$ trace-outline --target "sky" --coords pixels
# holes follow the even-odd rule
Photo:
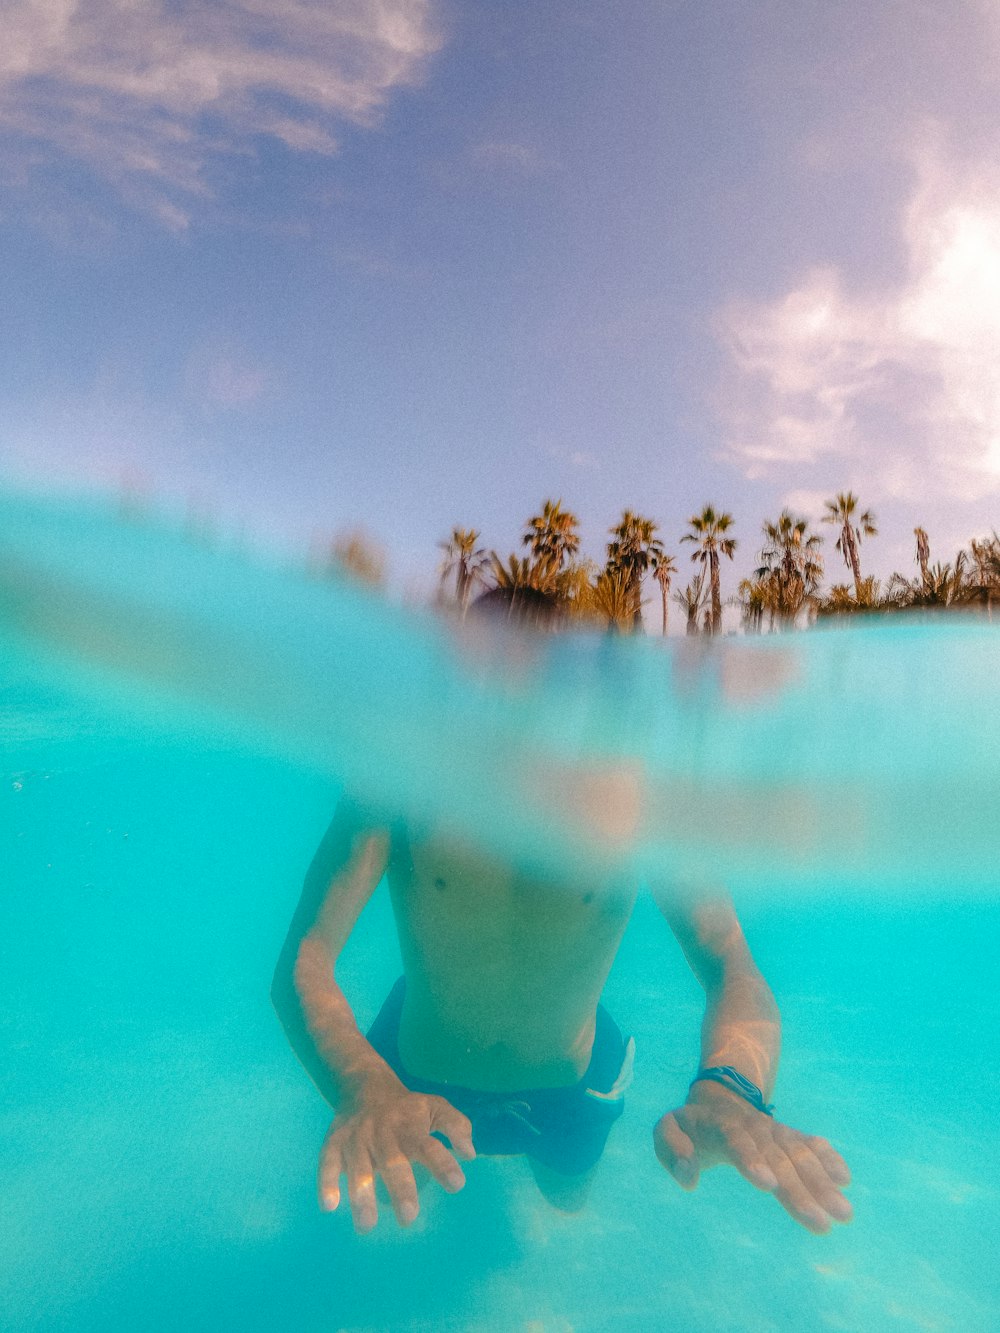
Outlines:
[[[879,534],[861,546],[865,571],[913,570],[913,526],[927,528],[933,561],[1000,522],[1000,0],[549,0],[0,0],[0,476],[45,487],[140,486],[297,549],[357,526],[385,547],[396,587],[431,587],[444,540],[455,525],[479,529],[484,546],[508,553],[545,498],[560,499],[581,518],[585,553],[600,559],[609,528],[627,507],[653,518],[684,573],[690,566],[679,536],[704,503],[733,513],[738,550],[723,593],[756,564],[763,522],[785,507],[816,520],[827,497],[849,488],[877,515]],[[827,582],[847,579],[827,527]]]

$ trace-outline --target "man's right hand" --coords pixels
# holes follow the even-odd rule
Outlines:
[[[466,1179],[456,1157],[469,1161],[475,1157],[469,1120],[441,1097],[410,1092],[397,1082],[397,1086],[367,1090],[349,1111],[336,1115],[321,1151],[319,1173],[320,1207],[333,1212],[341,1202],[340,1176],[346,1177],[348,1196],[355,1228],[360,1234],[370,1231],[377,1223],[376,1183],[380,1177],[387,1188],[398,1223],[405,1228],[419,1213],[418,1191],[413,1169],[415,1162],[425,1167],[450,1194],[462,1189]],[[450,1152],[433,1134],[446,1135],[454,1152]]]

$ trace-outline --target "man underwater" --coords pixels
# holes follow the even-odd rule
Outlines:
[[[630,1080],[633,1051],[599,1001],[637,896],[635,887],[605,882],[558,884],[489,859],[445,830],[406,830],[343,800],[310,867],[275,973],[272,997],[291,1044],[335,1114],[320,1156],[319,1195],[324,1210],[339,1207],[343,1176],[356,1230],[368,1232],[378,1221],[377,1185],[384,1185],[399,1224],[407,1227],[420,1211],[415,1168],[424,1168],[446,1191],[457,1192],[466,1182],[460,1163],[482,1155],[524,1155],[544,1196],[568,1212],[581,1207]],[[842,1190],[851,1180],[846,1164],[826,1140],[794,1130],[773,1118],[769,1104],[780,1050],[780,1019],[772,994],[754,962],[727,896],[656,889],[653,895],[706,995],[699,1067],[684,1104],[661,1117],[653,1132],[655,1154],[683,1189],[694,1190],[702,1169],[729,1162],[757,1189],[772,1193],[795,1220],[817,1234],[853,1215]],[[405,971],[364,1036],[336,979],[336,962],[366,903],[384,875],[388,882]],[[520,607],[517,620],[543,620],[544,607]],[[486,594],[484,610],[496,609],[497,596]]]

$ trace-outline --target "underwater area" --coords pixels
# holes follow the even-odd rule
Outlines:
[[[985,1333],[1000,1326],[995,1250],[1000,1136],[992,1088],[1000,1015],[1000,873],[994,880],[997,718],[989,709],[999,642],[987,628],[875,630],[844,655],[804,647],[798,677],[781,677],[767,721],[717,691],[712,658],[684,705],[627,648],[559,664],[567,690],[557,708],[545,694],[544,671],[516,706],[501,708],[439,660],[433,632],[409,621],[359,686],[358,642],[388,633],[378,614],[348,593],[331,595],[330,621],[297,621],[293,583],[239,555],[220,574],[215,556],[93,517],[7,506],[0,601],[0,837],[2,844],[0,1011],[0,1309],[11,1330],[491,1330],[948,1330]],[[524,839],[542,856],[537,824],[515,818],[517,757],[539,742],[562,766],[642,752],[652,777],[672,743],[685,758],[669,781],[696,780],[700,800],[720,769],[745,804],[719,852],[720,865],[750,868],[730,884],[749,943],[781,1006],[785,1042],[774,1102],[788,1123],[828,1137],[852,1167],[853,1223],[813,1236],[727,1168],[708,1171],[693,1194],[681,1192],[653,1155],[652,1125],[683,1098],[695,1068],[703,996],[660,914],[641,896],[605,990],[604,1004],[636,1042],[636,1074],[583,1213],[564,1217],[543,1200],[520,1159],[477,1159],[460,1194],[426,1188],[418,1221],[405,1232],[388,1216],[371,1235],[356,1236],[345,1210],[325,1216],[316,1205],[315,1164],[331,1112],[297,1064],[269,1002],[271,975],[309,862],[346,780],[385,786],[387,800],[464,801],[460,816],[496,849]],[[402,968],[385,886],[367,906],[337,969],[362,1028],[372,1019]],[[276,705],[231,656],[222,680],[201,660],[244,634],[255,644],[270,644],[295,696]],[[634,837],[636,872],[702,865],[721,815],[695,827],[684,848],[640,825]],[[348,762],[360,734],[315,716],[324,683],[301,665],[333,638],[346,648],[323,659],[332,700],[355,679],[354,705],[372,731],[369,754]],[[447,739],[480,726],[489,755],[501,712],[506,760],[472,793]],[[776,771],[812,814],[808,841],[783,841],[764,818]],[[44,587],[92,610],[87,637],[56,597],[33,619],[28,592]],[[414,718],[410,731],[373,729],[391,686]],[[947,716],[927,701],[959,648],[975,668],[951,680]],[[877,740],[864,751],[860,724],[816,730],[856,697]],[[924,682],[892,677],[878,694],[879,664],[904,662],[929,664]],[[579,830],[545,819],[552,856],[571,856]],[[838,676],[844,661],[871,663],[868,694]],[[613,684],[631,680],[638,715],[623,717]],[[744,747],[717,738],[738,713]],[[831,807],[846,788],[858,797],[852,814]],[[204,626],[213,618],[235,637],[217,641]],[[178,648],[172,670],[163,665],[167,640]],[[434,698],[451,720],[425,716]]]

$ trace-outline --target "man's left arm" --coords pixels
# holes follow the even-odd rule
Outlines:
[[[841,1191],[851,1180],[847,1165],[825,1139],[802,1133],[773,1118],[766,1110],[775,1081],[780,1049],[780,1015],[770,990],[754,962],[729,898],[722,894],[695,897],[656,892],[656,900],[706,994],[699,1070],[732,1071],[694,1082],[684,1105],[664,1115],[653,1130],[656,1156],[685,1190],[695,1189],[702,1168],[729,1162],[755,1187],[773,1194],[793,1218],[815,1233],[827,1232],[833,1221],[849,1222],[853,1210]]]

